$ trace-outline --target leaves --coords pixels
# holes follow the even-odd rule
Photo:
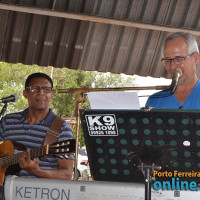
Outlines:
[[[119,74],[104,73],[83,71],[79,70],[73,70],[65,68],[42,67],[35,65],[30,66],[21,64],[9,64],[1,61],[0,66],[0,99],[11,95],[12,94],[16,94],[20,97],[18,101],[14,103],[10,102],[8,104],[8,108],[6,113],[10,113],[17,112],[23,110],[28,107],[27,100],[23,97],[23,93],[25,81],[28,76],[29,75],[36,72],[41,72],[45,73],[51,77],[54,83],[54,88],[55,94],[50,106],[57,115],[66,118],[75,116],[76,101],[76,97],[74,94],[58,93],[57,91],[58,89],[79,88],[82,86],[88,86],[91,88],[121,87],[134,87],[134,81],[133,77],[129,76],[128,78]],[[83,105],[83,109],[88,109],[90,105],[89,104],[88,99]],[[82,146],[84,142],[83,136],[80,132],[80,141]],[[3,104],[0,104],[0,110],[3,106]]]

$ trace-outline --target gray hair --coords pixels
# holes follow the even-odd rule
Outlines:
[[[197,42],[194,37],[194,36],[189,33],[179,32],[175,32],[177,33],[174,33],[168,36],[165,41],[164,44],[163,48],[164,47],[166,43],[166,42],[177,39],[177,38],[181,38],[181,37],[185,39],[188,47],[188,53],[190,54],[194,52],[198,52],[199,54],[199,50]],[[164,53],[164,48],[162,49],[162,53]]]

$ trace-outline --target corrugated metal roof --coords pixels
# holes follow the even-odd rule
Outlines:
[[[166,72],[162,67],[160,61],[161,57],[160,53],[163,42],[167,35],[178,30],[191,31],[195,36],[200,45],[200,0],[53,0],[0,0],[0,60],[12,63],[21,63],[30,65],[35,64],[42,66],[52,66],[61,68],[66,67],[72,69],[77,69],[93,71],[120,73],[157,77],[166,77]],[[198,75],[200,75],[200,69],[198,64]]]

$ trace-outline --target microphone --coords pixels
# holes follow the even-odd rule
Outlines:
[[[14,102],[16,102],[19,98],[20,97],[16,94],[12,94],[11,96],[0,99],[0,103]]]
[[[173,93],[174,92],[177,86],[179,79],[182,75],[182,71],[178,68],[177,68],[175,69],[174,69],[173,73],[171,87],[170,85],[171,93]]]

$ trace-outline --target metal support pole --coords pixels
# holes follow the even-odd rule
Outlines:
[[[145,200],[151,200],[151,169],[150,168],[146,168],[145,171]]]
[[[79,109],[81,109],[82,108],[83,98],[81,93],[76,93],[76,98],[77,102],[76,105],[77,103],[76,108],[76,116],[77,120],[76,131],[76,144],[75,159],[75,167],[74,176],[74,180],[77,180],[78,179],[77,174],[77,169],[78,155],[79,143],[79,139],[80,123],[80,116]]]

